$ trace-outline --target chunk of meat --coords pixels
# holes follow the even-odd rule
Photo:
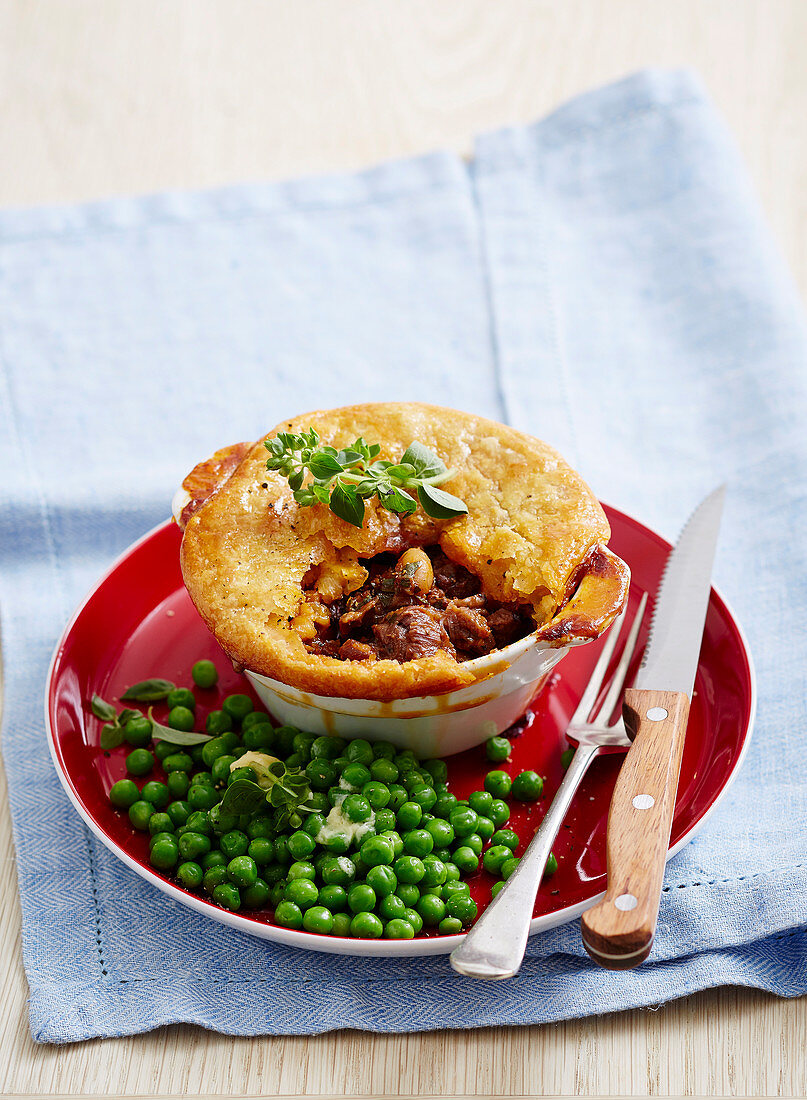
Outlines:
[[[368,660],[377,658],[377,653],[373,646],[369,644],[353,638],[349,638],[340,646],[338,655],[340,659],[355,660]]]
[[[476,655],[488,652],[495,646],[494,637],[486,620],[481,611],[451,602],[445,612],[444,625],[450,639],[456,650]]]
[[[373,626],[373,633],[381,657],[401,661],[407,661],[433,655],[442,650],[454,655],[454,650],[444,626],[442,614],[433,608],[415,605],[401,608],[390,613],[380,622]]]
[[[435,586],[441,589],[449,598],[456,599],[464,598],[478,593],[480,589],[480,582],[473,574],[462,566],[452,561],[441,551],[434,555],[433,562],[434,582]]]
[[[523,636],[526,631],[524,618],[518,612],[506,607],[501,607],[492,613],[488,619],[488,624],[494,638],[497,647],[501,648],[509,644],[518,637]]]

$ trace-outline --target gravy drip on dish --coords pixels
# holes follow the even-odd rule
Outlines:
[[[443,651],[460,662],[487,654],[526,635],[536,628],[528,607],[506,605],[486,596],[476,575],[452,561],[437,547],[407,549],[397,560],[393,554],[384,553],[363,562],[369,579],[357,590],[327,606],[327,614],[317,624],[316,635],[304,641],[308,652],[345,660],[392,659],[403,663]]]

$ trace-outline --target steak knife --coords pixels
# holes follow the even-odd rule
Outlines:
[[[629,969],[646,960],[653,943],[687,725],[711,587],[711,576],[726,488],[722,486],[705,498],[690,518],[668,559],[656,600],[650,636],[635,685],[625,691],[623,707],[624,726],[633,743],[618,774],[607,822],[607,889],[604,898],[581,916],[582,943],[593,960],[610,969]]]

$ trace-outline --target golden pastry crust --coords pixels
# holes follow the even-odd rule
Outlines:
[[[323,442],[341,448],[360,435],[381,445],[381,458],[397,460],[414,439],[432,449],[456,473],[444,488],[466,501],[468,516],[434,521],[420,510],[407,517],[385,511],[376,500],[369,500],[363,529],[354,528],[323,505],[299,508],[284,476],[266,470],[267,452],[261,439],[187,522],[181,550],[182,575],[196,607],[228,655],[239,665],[318,695],[384,700],[444,692],[475,682],[474,670],[442,653],[408,662],[341,660],[308,652],[300,635],[315,628],[316,609],[305,608],[304,581],[331,599],[359,588],[367,576],[359,560],[387,551],[439,544],[448,557],[477,574],[487,595],[499,601],[530,604],[537,627],[546,625],[566,599],[568,583],[592,549],[607,542],[611,531],[600,505],[586,484],[549,445],[501,424],[460,411],[411,402],[360,405],[309,413],[284,422],[266,436],[315,428]],[[617,614],[618,606],[598,624],[598,632]]]

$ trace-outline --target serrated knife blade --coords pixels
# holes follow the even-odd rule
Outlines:
[[[697,669],[711,587],[711,578],[726,489],[724,484],[706,497],[694,511],[669,555],[655,602],[649,637],[641,666],[634,687],[683,692],[691,698]]]

